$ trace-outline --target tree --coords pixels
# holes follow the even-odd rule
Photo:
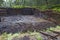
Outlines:
[[[48,0],[44,0],[46,1],[46,5],[48,6]]]
[[[3,0],[0,0],[0,7],[3,2]]]
[[[14,3],[14,1],[12,0],[4,0],[1,5],[3,7],[11,7]]]

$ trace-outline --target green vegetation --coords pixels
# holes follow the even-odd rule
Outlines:
[[[49,32],[51,30],[56,31],[60,31],[60,26],[55,26],[57,27],[52,27],[47,29],[46,31]]]
[[[56,11],[60,12],[60,0],[0,0],[0,7],[7,7],[5,8],[9,7],[16,8],[21,8],[28,7],[37,8],[41,10],[52,9]]]
[[[16,37],[17,38],[21,38],[23,35],[23,37],[28,35],[32,37],[33,36],[37,38],[37,40],[42,40],[42,38],[39,32],[28,32],[24,33],[14,33],[16,34],[9,33],[11,34],[4,33],[0,36],[0,40],[11,40]],[[60,26],[56,26],[58,27],[52,27],[47,29],[46,32],[50,32],[50,30],[59,31],[60,31]],[[20,36],[19,37],[19,35],[20,35]]]
[[[23,37],[28,35],[32,37],[32,36],[36,37],[37,40],[42,40],[42,36],[41,38],[40,33],[34,32],[28,32],[30,33],[26,32],[28,33],[20,33],[10,34],[12,33],[9,34],[5,33],[0,36],[0,40],[12,40],[14,37],[19,38]],[[19,37],[19,35],[20,35],[20,36]]]

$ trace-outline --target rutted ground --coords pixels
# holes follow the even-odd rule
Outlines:
[[[57,25],[52,22],[39,17],[31,16],[9,16],[7,17],[3,17],[1,18],[0,27],[0,33],[6,32],[8,33],[12,33],[21,32],[32,31],[36,30],[35,31],[41,30],[52,27],[56,26]],[[12,30],[13,30],[13,31],[12,32]]]

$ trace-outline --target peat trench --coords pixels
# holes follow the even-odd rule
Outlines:
[[[50,28],[50,27],[56,27],[58,25],[54,21],[47,20],[50,17],[46,14],[45,13],[41,13],[41,12],[34,10],[33,15],[30,10],[30,13],[28,14],[28,10],[24,11],[24,13],[21,13],[17,15],[10,15],[10,16],[9,15],[8,16],[0,16],[0,21],[2,21],[0,22],[0,34],[2,34],[3,33],[6,32],[6,33],[17,33],[17,32],[38,31],[38,32],[43,30],[46,30],[47,28]],[[49,38],[53,39],[56,38],[55,36],[52,36],[45,33],[44,32],[40,32],[42,34],[49,37]],[[21,16],[20,14],[22,14]],[[53,37],[53,38],[50,38]],[[30,15],[30,14],[32,14]],[[31,10],[31,9],[30,9]],[[27,13],[27,14],[26,13]],[[26,15],[25,14],[26,14]],[[60,16],[59,17],[60,17]]]
[[[5,16],[2,16],[1,14],[0,19],[1,22],[0,22],[0,35],[1,33],[7,32],[7,33],[26,32],[26,31],[34,31],[35,30],[35,31],[38,31],[38,30],[46,30],[47,28],[54,27],[58,25],[55,23],[55,21],[49,21],[48,18],[51,18],[49,16],[48,13],[51,14],[53,12],[49,13],[48,11],[47,14],[42,12],[37,9],[35,9],[33,8],[33,9],[32,8],[23,8],[23,10],[22,9],[8,9],[8,11],[6,12],[7,14]],[[3,12],[3,10],[0,10],[0,12]],[[16,15],[16,13],[18,14]],[[22,11],[20,12],[20,11]],[[5,10],[5,9],[4,9]],[[18,13],[17,12],[18,12]],[[2,13],[1,13],[2,14]],[[14,13],[15,13],[15,14]],[[8,15],[9,14],[9,15]],[[59,16],[60,17],[60,16]],[[12,31],[13,30],[13,31]]]

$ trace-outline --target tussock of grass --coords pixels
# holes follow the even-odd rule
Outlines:
[[[31,32],[29,33],[20,33],[10,34],[12,33],[9,34],[5,33],[1,35],[0,36],[0,40],[11,40],[15,37],[19,37],[17,38],[24,37],[26,35],[33,36],[37,38],[37,40],[42,40],[41,35],[40,37],[40,33],[35,32]]]
[[[52,27],[47,29],[47,30],[45,31],[50,32],[50,30],[56,31],[60,31],[60,26],[55,26],[57,27]]]

